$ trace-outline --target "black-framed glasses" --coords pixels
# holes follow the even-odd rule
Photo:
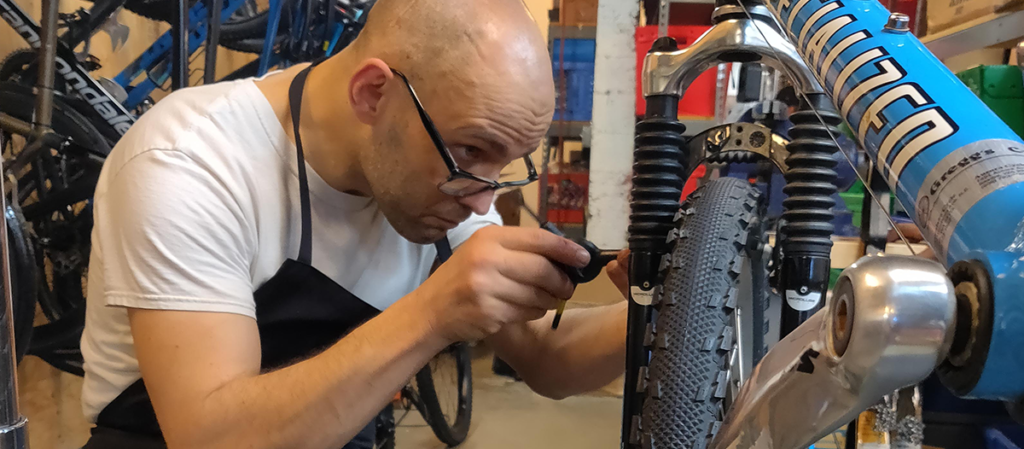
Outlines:
[[[438,184],[438,188],[442,193],[456,197],[467,197],[488,190],[495,190],[506,187],[514,187],[523,186],[537,180],[538,176],[534,164],[529,156],[522,157],[528,172],[526,179],[514,181],[501,182],[475,175],[459,168],[437,129],[423,107],[415,91],[404,74],[392,68],[392,72],[404,82],[417,109],[423,125],[441,156],[449,171],[447,180]]]

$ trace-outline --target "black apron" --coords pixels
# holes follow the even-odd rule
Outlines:
[[[379,311],[343,288],[311,265],[312,240],[310,199],[299,127],[302,93],[311,65],[296,76],[290,85],[289,98],[296,146],[301,213],[301,237],[298,258],[286,260],[276,274],[254,292],[256,316],[262,351],[261,370],[265,371],[284,366],[312,356],[333,344],[362,323],[377,315]],[[158,423],[143,380],[139,378],[101,411],[91,437],[84,449],[118,449],[122,448],[147,449],[166,449]],[[344,449],[372,449],[375,438],[375,423],[371,421]],[[435,244],[441,263],[451,255],[450,242],[445,238]]]

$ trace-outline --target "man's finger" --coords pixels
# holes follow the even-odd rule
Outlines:
[[[496,235],[498,242],[508,249],[533,253],[541,255],[550,259],[570,266],[583,267],[588,263],[590,258],[589,254],[584,248],[565,238],[556,235],[546,230],[538,228],[528,228],[510,227],[500,229]]]
[[[503,302],[518,308],[532,308],[550,310],[557,308],[561,300],[543,289],[536,286],[523,284],[506,278],[499,278],[494,281],[495,297]]]
[[[568,277],[563,270],[557,267],[547,258],[541,255],[522,251],[509,251],[502,259],[498,269],[500,274],[513,281],[538,288],[557,298],[567,298],[572,295],[574,287]]]

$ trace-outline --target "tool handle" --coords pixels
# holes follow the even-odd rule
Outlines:
[[[570,239],[585,249],[590,255],[590,262],[585,266],[581,268],[573,267],[557,262],[552,262],[565,273],[574,284],[586,283],[592,281],[599,275],[602,268],[608,263],[616,258],[618,252],[612,251],[603,251],[599,249],[591,242],[585,239]],[[545,222],[541,227],[546,230],[558,236],[566,237],[556,226],[549,222]]]

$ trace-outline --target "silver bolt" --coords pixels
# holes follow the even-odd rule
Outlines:
[[[903,33],[909,31],[909,16],[901,13],[891,13],[884,28],[888,31]]]
[[[650,288],[650,283],[646,281],[642,285],[644,289]]]
[[[807,294],[809,290],[808,287],[804,286],[801,286],[799,290],[800,294]]]

